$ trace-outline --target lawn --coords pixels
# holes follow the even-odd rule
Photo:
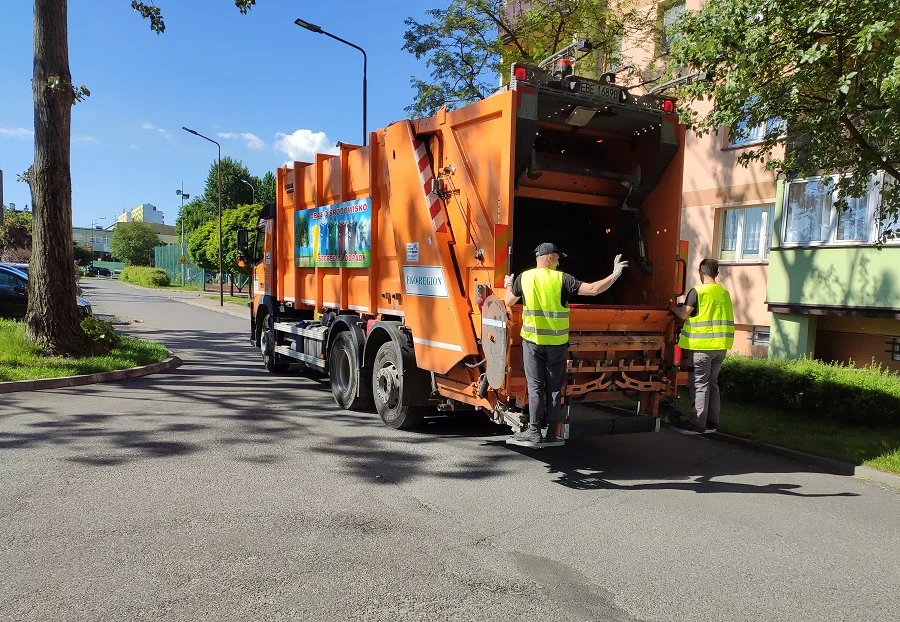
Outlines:
[[[72,359],[43,356],[39,350],[24,339],[24,323],[5,320],[0,320],[0,381],[29,380],[70,376],[125,369],[162,361],[169,357],[168,351],[161,345],[151,342],[123,335],[120,345],[114,348],[106,355]]]
[[[758,406],[723,402],[720,428],[721,432],[755,441],[831,458],[888,472],[900,474],[900,429],[856,427],[808,416],[802,416]],[[682,412],[688,413],[690,409],[689,398],[682,398],[679,403]]]

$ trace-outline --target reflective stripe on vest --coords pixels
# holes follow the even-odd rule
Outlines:
[[[568,342],[569,326],[569,308],[562,306],[561,297],[564,276],[562,272],[545,268],[535,268],[522,273],[521,283],[524,300],[523,321],[521,332],[522,338],[539,345],[561,345]]]
[[[728,350],[733,346],[734,336],[734,320],[732,304],[729,292],[723,287],[716,283],[699,285],[695,288],[698,298],[697,315],[688,319],[682,329],[678,344],[681,348],[691,350]]]

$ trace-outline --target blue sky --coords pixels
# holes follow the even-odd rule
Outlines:
[[[190,195],[202,192],[209,166],[216,157],[215,145],[180,130],[185,125],[220,141],[223,154],[242,160],[252,173],[260,176],[291,159],[302,159],[338,141],[361,142],[361,109],[362,54],[327,37],[294,26],[293,19],[300,17],[366,49],[368,56],[368,131],[405,117],[403,108],[412,101],[409,75],[426,76],[425,65],[401,49],[405,17],[422,18],[426,9],[445,3],[392,0],[323,2],[299,0],[260,0],[250,13],[242,17],[230,0],[156,0],[166,19],[165,35],[155,35],[126,0],[69,0],[69,50],[74,83],[88,86],[92,96],[73,108],[72,141],[73,212],[75,226],[89,226],[92,219],[106,218],[97,224],[109,225],[121,211],[149,202],[164,212],[166,224],[174,224],[180,202],[174,191],[182,185]],[[14,179],[33,162],[32,43],[32,3],[26,0],[5,3],[0,33],[0,167],[4,172],[4,201],[20,208],[31,202],[27,185]]]

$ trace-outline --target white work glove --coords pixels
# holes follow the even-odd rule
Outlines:
[[[514,275],[510,274],[505,276],[504,281],[504,288],[508,289],[513,286],[514,279]]]
[[[624,269],[628,267],[628,263],[627,260],[622,260],[622,255],[618,254],[614,259],[614,263],[613,270],[611,276],[615,282],[623,273]]]

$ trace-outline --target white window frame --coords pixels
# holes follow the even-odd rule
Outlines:
[[[746,147],[762,143],[771,124],[778,123],[782,124],[782,130],[784,130],[786,124],[779,117],[774,117],[752,128],[749,136],[741,138],[737,132],[728,131],[728,143],[727,148],[734,149]],[[786,138],[786,130],[779,133],[778,138]]]
[[[753,326],[751,330],[748,333],[748,340],[752,346],[768,347],[770,343],[770,326]]]
[[[774,204],[760,204],[754,205],[727,207],[718,210],[717,218],[719,227],[717,257],[720,264],[752,264],[767,263],[773,235]],[[747,209],[763,209],[759,243],[760,253],[758,257],[744,258],[743,254],[744,226]],[[727,211],[740,211],[736,237],[735,254],[733,258],[726,259],[722,257],[726,233],[725,220]]]
[[[884,174],[880,172],[871,175],[867,191],[867,204],[866,219],[868,223],[868,229],[866,239],[862,240],[837,240],[840,213],[836,210],[837,190],[836,185],[839,175],[809,177],[792,181],[785,184],[782,204],[783,208],[781,243],[782,248],[826,247],[831,246],[843,247],[850,246],[872,246],[880,233],[875,219],[880,203],[880,189],[884,181]],[[787,236],[790,217],[789,191],[792,185],[797,183],[818,182],[824,183],[824,180],[829,178],[833,180],[831,195],[831,202],[828,213],[828,238],[823,240],[799,241],[795,242],[787,241]],[[900,243],[900,239],[886,241],[895,244]]]

